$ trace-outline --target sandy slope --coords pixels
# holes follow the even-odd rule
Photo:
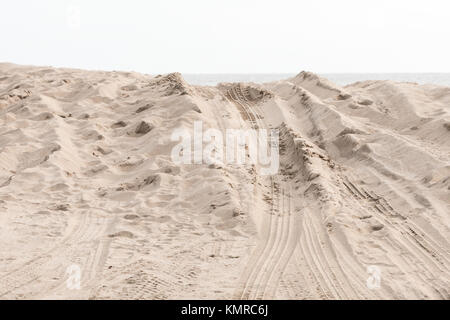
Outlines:
[[[0,299],[28,298],[123,299],[230,298],[327,299],[403,298],[450,299],[450,88],[385,81],[367,81],[342,88],[304,71],[294,78],[267,84],[222,84],[216,87],[190,86],[177,74],[152,77],[135,73],[85,71],[0,64]],[[234,128],[278,128],[280,132],[280,173],[272,176],[260,175],[253,165],[175,165],[170,156],[174,143],[170,138],[176,127],[192,128],[194,121],[203,121],[203,126],[223,130]],[[369,266],[376,266],[381,272],[381,287],[370,289],[367,284]],[[80,269],[81,285],[79,290],[68,289],[67,282],[73,265]]]

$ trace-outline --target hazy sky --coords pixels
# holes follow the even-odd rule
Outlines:
[[[60,66],[110,70],[132,70],[148,73],[162,73],[176,71],[187,73],[294,73],[304,70],[322,73],[343,72],[450,72],[450,0],[313,0],[303,1],[271,0],[153,0],[70,0],[13,0],[0,3],[0,61],[24,64]]]

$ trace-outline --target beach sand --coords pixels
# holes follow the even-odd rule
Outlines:
[[[0,65],[0,299],[450,299],[450,87],[386,81],[366,81],[340,87],[312,73],[303,72],[292,78],[265,84],[245,83],[223,83],[214,87],[189,85],[178,73],[152,76],[131,72],[108,72],[24,66],[5,63]],[[277,129],[279,133],[280,166],[277,175],[262,175],[253,164],[176,164],[170,153],[177,143],[170,138],[177,127],[192,130],[195,121],[201,121],[204,127],[224,131],[228,129]]]

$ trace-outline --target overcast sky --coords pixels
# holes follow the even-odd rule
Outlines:
[[[352,72],[450,72],[450,0],[311,0],[305,1],[269,0],[125,0],[12,0],[0,2],[0,61],[37,65],[46,65],[109,70],[131,70],[147,73],[162,73],[176,71],[187,73],[293,73],[305,70],[321,73]]]

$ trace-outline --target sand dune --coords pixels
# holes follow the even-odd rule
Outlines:
[[[0,64],[0,299],[380,299],[450,299],[450,87],[386,81],[367,81],[340,87],[312,73],[303,72],[293,78],[266,84],[242,83],[225,83],[212,87],[190,85],[177,73],[154,77],[130,72],[104,72]],[[170,156],[176,143],[170,137],[177,128],[194,129],[194,123],[200,121],[204,127],[224,131],[228,129],[278,129],[280,158],[278,175],[262,175],[254,164],[176,164]],[[70,285],[74,275],[80,287]]]

